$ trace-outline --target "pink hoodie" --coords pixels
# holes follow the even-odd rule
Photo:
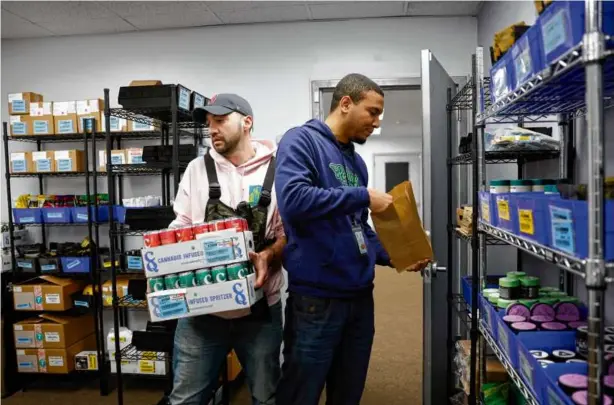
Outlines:
[[[255,195],[258,196],[271,158],[275,153],[275,144],[271,141],[261,141],[251,140],[256,153],[254,157],[240,166],[235,166],[229,161],[213,149],[208,150],[215,162],[219,181],[221,188],[221,202],[234,209],[241,201],[252,202]],[[190,162],[180,183],[178,192],[174,202],[174,210],[177,216],[170,226],[172,227],[204,221],[209,189],[207,175],[203,156]],[[276,193],[273,187],[271,202],[268,212],[266,238],[277,238],[285,236],[277,205]],[[281,269],[271,269],[272,274],[263,288],[270,306],[280,301],[280,290],[283,284],[283,275]],[[225,318],[233,318],[243,316],[248,312],[241,310],[217,314]]]

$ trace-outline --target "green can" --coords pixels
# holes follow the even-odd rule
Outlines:
[[[248,274],[248,269],[245,263],[236,263],[227,266],[227,272],[228,280],[231,281],[242,279],[244,279]]]
[[[190,271],[185,272],[179,273],[179,286],[182,288],[187,288],[195,286],[195,276],[194,272]]]
[[[227,281],[227,273],[225,264],[220,266],[216,266],[211,269],[214,284],[215,283],[221,283]]]
[[[179,278],[177,274],[169,274],[164,277],[164,283],[167,290],[171,289],[175,289],[179,288]]]
[[[200,286],[205,285],[209,285],[214,283],[212,273],[210,269],[200,269],[195,271],[195,277],[196,285]]]
[[[161,291],[165,290],[165,281],[163,277],[153,277],[148,279],[150,290],[152,292]]]

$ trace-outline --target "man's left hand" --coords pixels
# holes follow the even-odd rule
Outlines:
[[[259,288],[263,286],[267,280],[269,276],[269,270],[273,257],[272,253],[269,249],[265,249],[259,253],[251,252],[249,254],[250,259],[254,266],[256,274],[255,288]]]

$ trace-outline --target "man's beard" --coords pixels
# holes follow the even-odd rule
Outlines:
[[[213,142],[212,143],[213,148],[217,151],[216,152],[223,156],[226,156],[232,154],[236,149],[240,140],[240,136],[235,138],[228,141],[224,140],[222,140],[223,143],[221,147],[217,148]]]

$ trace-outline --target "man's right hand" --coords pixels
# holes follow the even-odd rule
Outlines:
[[[370,199],[370,209],[373,213],[377,213],[381,212],[385,210],[392,204],[393,200],[392,196],[386,193],[383,193],[379,191],[374,189],[368,188],[368,191]]]

